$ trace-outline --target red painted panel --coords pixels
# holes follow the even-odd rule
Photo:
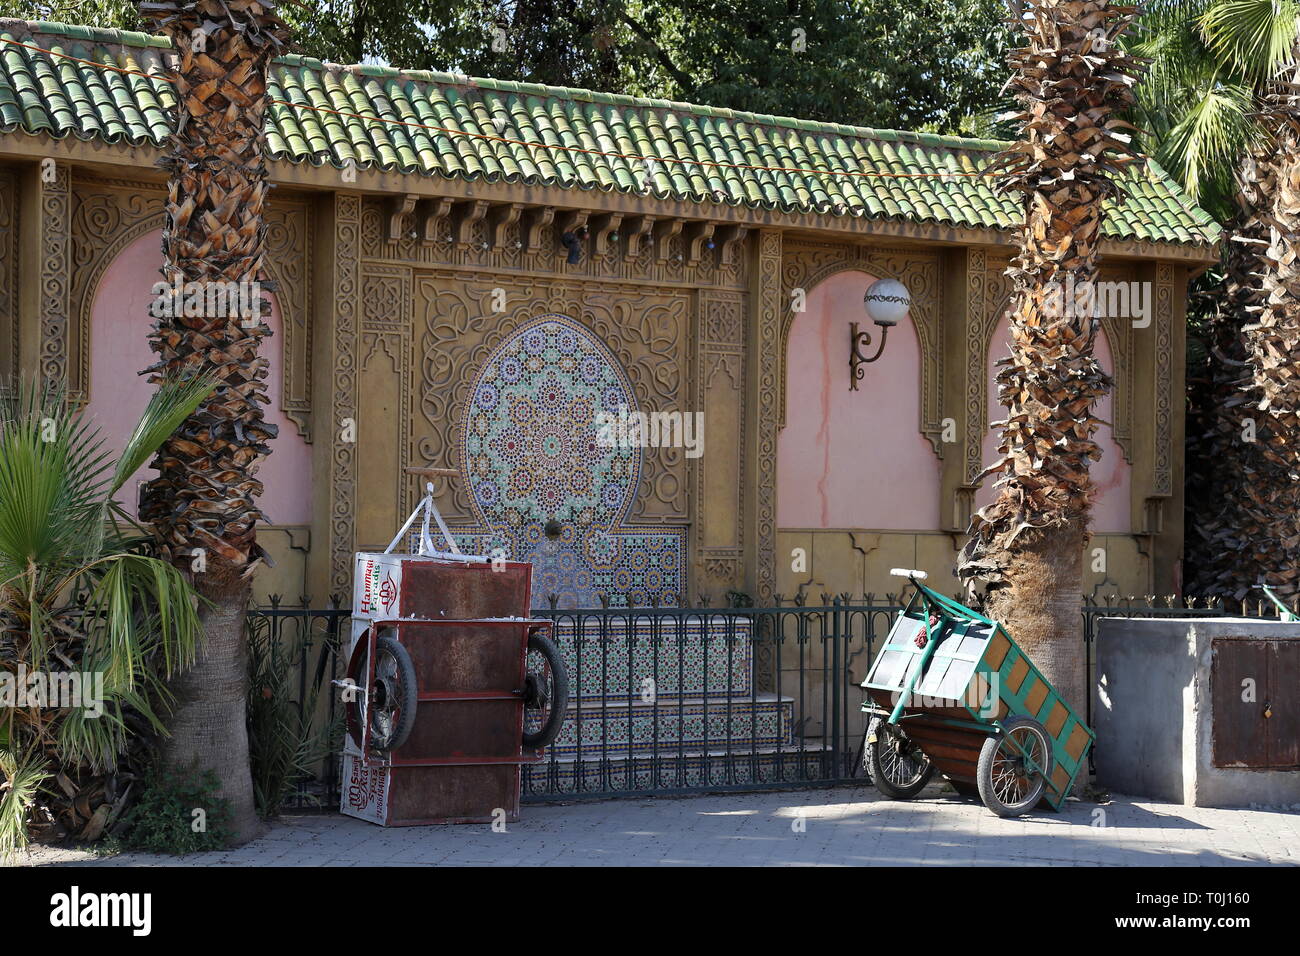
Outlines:
[[[1269,664],[1271,656],[1271,642],[1230,638],[1213,640],[1212,647],[1211,689],[1212,705],[1212,761],[1215,767],[1252,769],[1268,767],[1268,749],[1263,712],[1269,690]]]

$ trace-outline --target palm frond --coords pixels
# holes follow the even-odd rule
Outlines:
[[[2,750],[0,754],[0,859],[7,858],[27,845],[27,811],[34,801],[41,785],[51,775],[47,772],[45,762],[33,754],[20,755],[11,750]]]
[[[115,494],[122,486],[157,450],[185,419],[196,410],[214,389],[217,380],[209,376],[197,376],[186,380],[171,380],[163,382],[151,396],[150,400],[119,458],[110,491]]]
[[[201,636],[201,626],[193,593],[178,569],[160,559],[132,553],[108,555],[86,569],[85,614],[102,624],[93,630],[86,654],[97,654],[103,641],[109,652],[108,674],[113,683],[129,688],[134,686],[138,662],[143,654],[154,651],[160,655],[162,672],[169,675],[192,662]]]
[[[1196,21],[1208,47],[1222,62],[1229,63],[1251,81],[1260,82],[1271,78],[1281,66],[1292,59],[1297,41],[1297,28],[1300,24],[1300,4],[1292,0],[1221,0],[1209,7]]]
[[[1240,85],[1223,84],[1204,92],[1169,132],[1157,152],[1157,158],[1180,182],[1193,200],[1199,200],[1206,187],[1234,167],[1250,141],[1254,129],[1250,116],[1253,103],[1252,90]]]
[[[16,398],[7,401],[0,427],[0,579],[21,573],[33,565],[49,568],[65,567],[79,562],[87,552],[87,535],[98,518],[108,491],[109,457],[96,430],[88,425],[79,411],[71,410],[60,393],[49,390],[39,392],[34,386],[18,390]]]

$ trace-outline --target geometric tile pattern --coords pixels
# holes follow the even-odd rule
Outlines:
[[[751,752],[747,749],[703,755],[699,754],[679,757],[673,752],[663,753],[657,761],[646,757],[614,757],[607,760],[566,758],[523,766],[524,795],[549,795],[588,792],[602,793],[622,791],[635,792],[708,786],[727,786],[823,780],[836,771],[831,765],[831,754],[812,743],[804,747],[776,750],[772,748]]]
[[[609,702],[602,706],[588,705],[571,710],[558,738],[547,750],[560,758],[576,756],[580,744],[586,756],[616,757],[660,751],[696,753],[725,744],[731,751],[778,746],[789,748],[794,744],[792,726],[793,698],[760,693],[755,700],[745,697],[716,700],[659,699],[656,704],[634,702],[629,712],[625,702]]]
[[[630,628],[622,618],[584,617],[581,637],[573,623],[562,617],[554,633],[569,674],[571,700],[639,701],[643,698],[744,697],[751,694],[751,622],[717,615],[708,618],[707,635],[703,619],[679,626],[670,619],[661,620],[657,634],[651,617],[641,618]]]

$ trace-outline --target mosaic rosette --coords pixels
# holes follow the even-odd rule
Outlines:
[[[569,318],[552,314],[531,322],[501,343],[488,357],[474,382],[465,410],[461,458],[479,528],[452,531],[462,551],[488,555],[498,549],[511,559],[534,564],[533,606],[546,608],[552,595],[560,608],[597,607],[603,594],[615,606],[679,600],[685,551],[685,529],[646,529],[625,525],[640,477],[641,449],[600,441],[598,415],[616,415],[636,407],[632,386],[611,351],[587,330]],[[559,537],[547,537],[544,529],[552,519],[562,526]]]

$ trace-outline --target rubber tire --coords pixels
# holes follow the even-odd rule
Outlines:
[[[536,651],[546,659],[550,666],[553,687],[549,713],[546,723],[538,730],[532,733],[525,731],[522,738],[524,746],[539,750],[551,744],[558,735],[564,723],[569,697],[569,685],[567,669],[554,642],[548,637],[540,633],[533,633],[528,638],[527,647],[529,651]]]
[[[395,751],[405,743],[414,728],[418,703],[418,684],[414,666],[409,654],[396,639],[387,633],[383,633],[376,639],[376,657],[385,653],[392,656],[397,666],[398,691],[403,699],[398,701],[398,720],[391,739],[382,746],[372,742],[372,750],[379,752]],[[364,651],[358,656],[357,673],[354,682],[359,683],[368,680],[369,661],[367,660],[368,652]],[[352,734],[357,747],[360,743],[354,730]],[[369,709],[367,705],[366,717],[369,721]],[[367,695],[371,689],[367,686]]]
[[[935,771],[934,765],[926,758],[926,767],[917,780],[906,786],[900,787],[889,781],[879,763],[879,758],[876,746],[871,740],[880,725],[884,724],[883,719],[877,716],[871,718],[866,733],[864,748],[864,766],[874,785],[882,794],[893,799],[911,799],[921,792],[930,781]]]
[[[1052,741],[1045,728],[1035,719],[1025,716],[1012,716],[1002,722],[1006,731],[1022,726],[1031,728],[1041,736],[1045,754],[1044,766],[1036,786],[1025,800],[1018,804],[1010,805],[1003,803],[994,792],[992,777],[993,765],[999,751],[1003,735],[994,735],[986,739],[982,747],[977,767],[977,780],[980,799],[991,812],[1005,818],[1019,816],[1037,805],[1042,796],[1053,767]]]

